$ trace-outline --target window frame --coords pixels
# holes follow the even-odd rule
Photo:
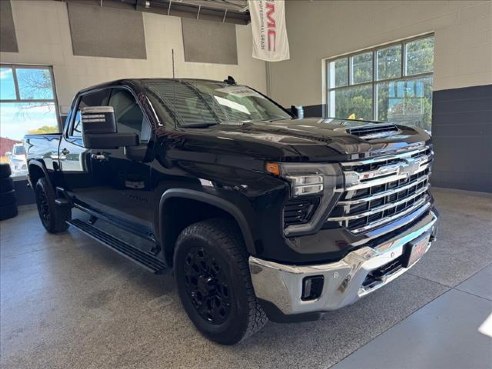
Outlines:
[[[339,55],[331,58],[325,59],[325,72],[326,76],[325,81],[326,84],[325,89],[326,93],[325,104],[325,117],[331,117],[330,112],[331,108],[330,101],[330,96],[333,91],[356,87],[368,86],[372,86],[372,116],[371,120],[377,121],[379,117],[378,114],[378,92],[377,90],[378,84],[399,81],[407,81],[422,78],[433,77],[434,73],[434,66],[431,72],[427,72],[409,75],[407,73],[407,44],[419,40],[431,38],[435,38],[434,32],[425,34],[388,43],[383,44],[349,53]],[[378,62],[377,51],[396,46],[399,45],[401,50],[400,77],[389,78],[378,80]],[[352,83],[353,79],[353,57],[367,53],[372,52],[372,78],[370,82],[358,83]],[[348,60],[347,67],[347,80],[348,82],[346,86],[330,87],[330,63],[345,58]]]
[[[151,122],[145,110],[140,103],[138,98],[134,91],[128,86],[109,85],[99,88],[97,88],[81,92],[76,96],[75,101],[72,105],[69,117],[66,118],[69,119],[67,126],[66,124],[64,135],[65,139],[82,139],[82,135],[78,136],[73,134],[74,131],[77,112],[83,96],[99,92],[105,90],[109,90],[107,106],[108,104],[108,107],[114,90],[122,89],[129,92],[142,112],[143,115],[142,128],[139,135],[139,144],[148,144],[152,138],[152,127]],[[143,131],[144,124],[146,124],[149,126],[150,134],[149,138],[142,139],[141,134]]]
[[[18,64],[0,63],[0,68],[8,68],[12,69],[12,73],[16,97],[15,99],[0,99],[0,103],[54,103],[55,107],[55,114],[58,128],[58,132],[62,132],[63,130],[61,119],[59,112],[59,108],[54,74],[53,67],[49,65],[28,65]],[[50,72],[51,83],[53,98],[51,99],[21,99],[20,92],[17,75],[17,69],[44,69]]]

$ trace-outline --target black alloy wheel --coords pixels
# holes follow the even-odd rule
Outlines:
[[[225,322],[229,315],[231,310],[231,299],[229,291],[229,287],[223,271],[224,266],[208,251],[201,247],[194,247],[189,250],[185,258],[185,265],[184,267],[186,292],[191,299],[193,305],[203,319],[213,324],[221,324]]]
[[[48,197],[46,193],[43,188],[36,186],[35,196],[39,215],[42,223],[45,228],[48,228],[50,224],[51,220],[51,214]]]
[[[248,263],[248,254],[238,225],[228,219],[215,218],[206,220],[190,225],[183,230],[176,241],[173,263],[178,293],[183,306],[188,316],[198,330],[206,337],[220,344],[230,345],[238,343],[261,329],[268,320],[265,313],[256,298],[251,280]]]
[[[70,219],[71,215],[71,210],[65,211],[58,208],[55,202],[55,195],[53,190],[46,178],[42,177],[37,182],[35,186],[35,198],[40,219],[45,229],[51,233],[57,233],[65,231],[68,227],[66,221]]]

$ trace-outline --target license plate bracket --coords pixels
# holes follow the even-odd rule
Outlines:
[[[428,249],[430,237],[430,233],[426,233],[411,241],[407,244],[403,259],[403,263],[402,263],[404,267],[408,267],[412,265],[422,257]]]

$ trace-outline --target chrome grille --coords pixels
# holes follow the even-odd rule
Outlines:
[[[433,153],[429,146],[418,149],[384,157],[375,158],[354,162],[348,162],[342,163],[346,184],[339,201],[327,220],[337,222],[354,233],[361,233],[384,225],[416,210],[429,205],[430,197],[428,193]]]

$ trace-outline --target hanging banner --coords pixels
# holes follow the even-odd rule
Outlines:
[[[285,19],[285,0],[249,0],[249,7],[252,25],[253,45],[253,57],[259,59],[272,62],[282,61],[290,59],[289,47]]]

